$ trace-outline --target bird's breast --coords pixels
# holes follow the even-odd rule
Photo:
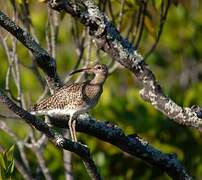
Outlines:
[[[99,99],[101,94],[102,94],[102,87],[98,85],[93,85],[95,84],[91,85],[92,84],[88,85],[85,87],[84,88],[82,91],[82,95],[83,99],[87,105],[88,104],[91,107],[95,106],[97,103]]]

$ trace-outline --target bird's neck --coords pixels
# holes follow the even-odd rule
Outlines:
[[[106,79],[106,76],[102,75],[95,75],[94,77],[89,83],[93,85],[93,84],[96,85],[101,85],[101,87],[104,83]]]
[[[94,81],[92,81],[94,82],[90,81],[86,84],[85,85],[83,90],[83,94],[85,97],[85,101],[90,103],[92,103],[90,104],[94,106],[97,102],[102,93],[103,89],[103,83],[98,83]]]

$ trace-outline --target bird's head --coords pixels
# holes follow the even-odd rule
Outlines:
[[[72,75],[79,72],[86,72],[88,74],[94,74],[94,76],[91,80],[91,83],[94,84],[103,84],[105,81],[107,77],[108,73],[108,69],[106,65],[104,64],[96,64],[95,66],[91,67],[89,67],[77,70],[70,73],[69,75]]]
[[[91,73],[96,74],[94,75],[98,75],[107,76],[108,74],[108,69],[106,65],[104,64],[96,64],[95,66],[91,67],[84,68],[82,69],[76,70],[70,73],[69,75],[72,75],[76,73],[82,72],[86,72],[90,74]]]
[[[108,69],[106,65],[104,64],[96,64],[94,67],[90,68],[89,72],[91,72],[95,74],[96,75],[100,75],[107,76],[108,74]]]

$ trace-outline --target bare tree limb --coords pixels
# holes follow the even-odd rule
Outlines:
[[[76,129],[77,131],[86,133],[100,139],[113,145],[119,148],[123,151],[128,153],[133,156],[137,157],[150,164],[166,172],[170,176],[175,179],[192,179],[181,164],[176,158],[176,154],[165,154],[151,146],[149,143],[136,135],[132,135],[126,136],[121,128],[115,125],[111,124],[107,122],[95,120],[95,119],[86,114],[81,115],[77,118]],[[68,122],[67,120],[59,118],[52,119],[51,118],[51,122],[56,126],[61,127],[67,126]]]
[[[42,150],[39,148],[36,147],[34,148],[35,152],[37,158],[42,171],[46,180],[52,180],[52,178],[50,174],[45,161],[44,158]]]
[[[145,17],[146,15],[147,5],[148,1],[143,1],[145,0],[141,1],[140,8],[140,19],[139,23],[140,23],[139,29],[137,25],[136,27],[138,28],[138,34],[137,39],[134,46],[135,49],[138,49],[142,36],[144,28]],[[133,43],[135,39],[132,39],[132,41]],[[132,37],[135,38],[135,36]]]
[[[164,5],[165,1],[162,1],[161,3],[161,7],[160,22],[159,28],[156,39],[154,43],[147,53],[146,53],[144,57],[145,61],[146,61],[146,60],[151,54],[155,49],[156,48],[159,41],[162,33],[163,31],[164,23],[165,23],[169,8],[171,4],[171,0],[169,0],[165,3],[167,3],[165,8],[165,12],[164,9]]]
[[[15,166],[25,180],[33,180],[35,179],[31,176],[29,175],[31,174],[27,173],[27,171],[25,169],[18,160],[15,159]]]
[[[178,162],[175,155],[171,154],[165,154],[154,148],[146,141],[142,139],[137,136],[126,136],[122,130],[116,126],[108,123],[97,121],[84,115],[80,116],[77,120],[76,127],[77,130],[94,136],[102,140],[110,143],[118,147],[122,150],[151,164],[165,171],[169,175],[174,178],[179,179],[192,179],[187,173],[183,166]],[[32,125],[40,131],[48,136],[50,140],[60,147],[70,151],[74,152],[78,155],[83,159],[85,164],[88,168],[86,169],[91,169],[91,173],[93,172],[92,176],[98,179],[100,178],[95,175],[94,171],[98,171],[95,169],[92,170],[92,166],[95,167],[92,163],[93,163],[92,159],[87,158],[90,156],[88,148],[84,146],[77,143],[72,142],[57,134],[47,126],[47,124],[37,119],[33,116],[16,105],[7,97],[0,91],[0,99],[3,103],[7,104],[10,109],[26,121],[27,123]],[[59,119],[52,119],[52,123],[54,120],[54,125],[63,127],[67,127],[68,121]]]
[[[192,127],[194,127],[202,132],[202,121],[197,114],[194,109],[187,107],[184,108],[178,105],[172,100],[164,94],[153,73],[148,67],[145,63],[142,56],[134,49],[132,45],[128,40],[123,38],[110,21],[109,23],[108,17],[101,12],[96,4],[91,0],[76,1],[75,5],[75,1],[57,0],[49,0],[50,7],[58,11],[63,10],[75,17],[82,23],[86,26],[88,26],[90,31],[90,35],[92,35],[97,44],[99,48],[103,50],[110,55],[110,56],[132,72],[143,85],[143,88],[140,92],[141,97],[146,101],[151,103],[154,107],[166,115],[166,116],[180,124],[183,124]]]
[[[44,71],[47,76],[46,77],[47,82],[52,93],[56,90],[61,86],[61,83],[58,76],[56,72],[56,65],[55,61],[45,50],[41,48],[37,42],[33,40],[31,36],[18,26],[8,17],[3,13],[0,10],[0,25],[3,27],[13,35],[26,47],[32,52],[34,56],[39,67]],[[67,150],[68,150],[69,147],[73,151],[75,146],[77,147],[75,153],[77,152],[78,156],[79,154],[83,160],[87,170],[92,179],[101,179],[101,176],[100,176],[94,163],[90,156],[89,149],[86,147],[80,150],[78,149],[82,147],[80,144],[76,143],[70,144],[72,143],[67,143],[65,138],[64,137],[60,137],[58,142],[58,136],[54,137],[53,131],[49,131],[50,130],[47,125],[47,127],[40,127],[40,121],[36,122],[31,118],[30,114],[25,111],[23,111],[27,113],[23,114],[20,114],[23,116],[27,123],[33,123],[32,125],[39,130],[44,130],[49,132],[44,133],[50,138],[54,138],[56,144],[61,143],[60,147]],[[13,103],[10,99],[6,99],[11,102],[11,105]],[[81,153],[83,150],[83,155],[82,153],[78,154],[81,150]],[[74,147],[70,147],[71,145],[74,146]],[[26,119],[28,118],[29,120]]]
[[[56,63],[53,57],[49,56],[49,54],[43,49],[40,46],[28,33],[18,26],[7,16],[1,11],[0,12],[0,25],[4,28],[14,36],[25,46],[31,51],[39,67],[46,73],[47,77],[46,77],[49,87],[54,91],[58,88],[60,87],[60,83],[56,70]]]
[[[84,0],[81,4],[84,8],[80,9],[75,5],[76,9],[71,5],[75,2],[59,1],[51,1],[53,7],[58,10],[64,9],[68,12],[75,16],[90,29],[90,33],[96,41],[99,47],[105,51],[117,61],[133,72],[141,82],[143,82],[144,87],[142,91],[142,97],[153,104],[158,109],[164,113],[169,117],[187,125],[199,128],[201,127],[201,122],[198,122],[197,114],[194,110],[189,108],[194,117],[189,121],[190,116],[185,113],[189,113],[178,111],[184,108],[178,107],[175,103],[164,95],[153,74],[144,63],[143,59],[135,50],[129,42],[121,37],[119,33],[109,21],[105,15],[101,13],[95,4],[91,1]],[[44,123],[40,121],[30,114],[14,104],[14,103],[0,91],[0,99],[9,106],[9,108],[21,117],[26,120],[27,123],[31,124],[39,130],[43,132],[56,144],[60,147],[70,150],[77,153],[82,157],[83,154],[90,156],[88,149],[76,143],[74,143],[57,134],[53,131]],[[19,37],[17,32],[19,27],[13,31],[12,26],[17,27],[15,24],[9,24],[11,21],[7,24],[8,17],[0,12],[0,25],[1,25],[15,36],[27,47],[34,53],[41,55],[43,60],[44,54],[39,52],[34,52],[33,48],[23,40],[25,33],[23,33],[23,38]],[[185,179],[191,179],[181,165],[178,166],[178,162],[173,171],[169,172],[172,177],[181,177]],[[153,156],[150,146],[139,138],[139,141],[134,140],[136,136],[127,137],[130,146],[134,145],[138,142],[148,148],[148,156],[152,156]],[[95,179],[98,179],[95,172],[96,168],[92,160],[87,157],[83,157],[85,163],[87,167],[90,166],[90,172]],[[55,76],[50,76],[50,74],[56,74],[51,71],[55,68],[49,68],[49,61],[46,65],[46,53],[43,64],[42,66],[39,62],[39,66],[47,72],[49,78],[54,79],[55,83]],[[144,153],[140,156],[137,146],[136,151],[133,149],[131,153],[136,152],[134,155],[146,159]],[[163,159],[165,160],[173,165],[173,159],[177,160],[172,155],[169,159]],[[157,160],[161,160],[162,155],[156,152],[155,156]],[[180,118],[176,117],[176,113],[188,116]],[[180,166],[182,175],[176,174],[176,172]],[[110,137],[113,136],[111,128],[108,135],[110,143]],[[172,104],[168,104],[170,109],[165,109],[165,105],[171,101]],[[174,105],[174,113],[168,116],[171,109],[173,111],[172,105]],[[151,157],[146,161],[152,163]],[[121,144],[123,149],[124,149],[125,144]],[[114,142],[118,144],[120,139]],[[192,123],[193,118],[196,122]],[[57,6],[59,2],[63,3]],[[48,69],[44,66],[48,65]],[[148,97],[144,97],[144,95],[148,95]],[[105,128],[101,131],[105,132]],[[31,42],[34,42],[28,38]],[[79,126],[77,123],[78,128],[79,130]]]
[[[0,90],[0,101],[5,104],[6,104],[9,109],[15,113],[20,117],[27,123],[46,135],[49,139],[52,142],[57,146],[63,149],[73,152],[79,156],[80,156],[83,161],[86,168],[90,177],[93,179],[98,180],[102,179],[101,176],[98,171],[96,166],[93,161],[90,154],[90,150],[85,146],[81,144],[73,142],[65,138],[60,134],[57,133],[50,128],[46,123],[41,120],[38,119],[34,116],[20,107],[18,106],[13,102]]]
[[[122,22],[123,18],[123,9],[124,11],[125,0],[121,0],[121,6],[119,14],[117,26],[117,30],[120,31],[121,29]]]
[[[63,159],[64,163],[65,175],[65,180],[74,180],[74,177],[72,171],[73,173],[72,168],[72,155],[67,151],[63,150]],[[70,138],[70,134],[68,130],[66,128],[63,133],[64,135],[64,137]]]

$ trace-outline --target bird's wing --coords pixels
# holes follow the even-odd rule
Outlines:
[[[81,93],[80,87],[81,89],[81,84],[77,83],[66,86],[68,85],[65,85],[56,92],[56,93],[49,97],[43,100],[37,104],[32,107],[31,112],[43,111],[47,110],[58,109],[62,109],[69,104],[73,104],[75,103],[75,99],[77,99],[77,101],[80,101],[81,99]]]

